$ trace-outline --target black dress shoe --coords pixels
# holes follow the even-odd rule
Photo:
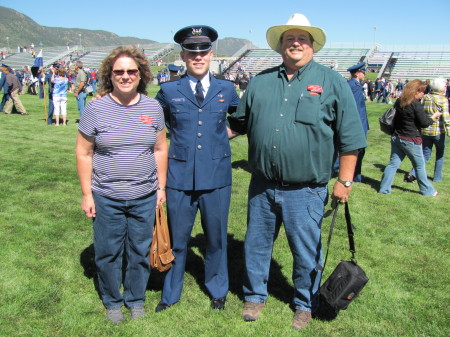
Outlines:
[[[211,304],[211,308],[213,309],[220,310],[224,310],[225,307],[226,297],[222,297],[220,298],[216,298],[212,300]]]
[[[162,303],[164,302],[159,302],[155,310],[156,314],[157,313],[161,311],[165,310],[171,306],[170,304]]]

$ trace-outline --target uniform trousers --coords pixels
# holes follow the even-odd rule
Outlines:
[[[201,224],[207,240],[205,256],[205,274],[204,285],[213,299],[227,296],[229,285],[227,259],[227,238],[228,216],[231,194],[231,185],[216,189],[200,191],[184,191],[167,188],[167,208],[172,247],[175,260],[172,267],[166,275],[162,295],[162,302],[170,305],[179,301],[182,291],[188,246],[197,212],[199,209],[201,214]]]

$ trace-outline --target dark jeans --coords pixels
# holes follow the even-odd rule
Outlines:
[[[94,193],[94,198],[96,210],[96,216],[94,220],[94,238],[95,260],[98,272],[99,289],[104,306],[108,309],[120,308],[124,304],[128,307],[142,307],[145,300],[145,292],[150,273],[149,256],[149,249],[152,239],[156,205],[156,194],[133,200],[114,200]],[[120,291],[122,281],[122,261],[124,252],[126,256],[127,264],[123,281],[123,296]]]

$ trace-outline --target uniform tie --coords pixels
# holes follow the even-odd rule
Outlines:
[[[204,100],[203,88],[200,80],[198,80],[196,84],[195,91],[195,96],[199,105],[201,105]]]

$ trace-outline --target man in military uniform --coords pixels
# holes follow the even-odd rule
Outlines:
[[[356,102],[357,107],[364,132],[367,139],[367,133],[369,129],[365,100],[362,83],[365,77],[366,70],[365,65],[367,63],[363,62],[355,65],[347,69],[351,75],[351,79],[348,80],[348,83],[351,89]],[[354,175],[353,182],[362,182],[361,168],[363,159],[365,154],[365,148],[358,149],[358,156]]]
[[[6,81],[6,72],[5,72],[8,67],[7,65],[2,63],[1,65],[0,63],[0,92],[3,88],[3,96],[0,105],[0,111],[3,111],[4,106],[8,100],[9,98],[8,89],[8,85]]]
[[[169,81],[176,81],[180,79],[179,72],[180,68],[174,64],[170,64],[168,65],[169,75]]]
[[[161,83],[161,88],[156,97],[164,111],[166,122],[171,133],[171,142],[169,152],[169,164],[167,182],[167,209],[175,261],[165,278],[161,301],[156,308],[156,312],[164,310],[180,300],[182,290],[188,245],[197,211],[201,211],[201,220],[207,243],[205,259],[205,286],[212,299],[211,308],[220,310],[224,309],[229,286],[227,263],[227,230],[231,191],[231,152],[227,134],[226,114],[234,112],[239,100],[232,82],[215,78],[209,71],[210,63],[213,57],[212,44],[218,37],[217,31],[208,26],[190,26],[179,30],[174,36],[174,40],[181,45],[180,56],[186,64],[187,73],[177,81]]]

